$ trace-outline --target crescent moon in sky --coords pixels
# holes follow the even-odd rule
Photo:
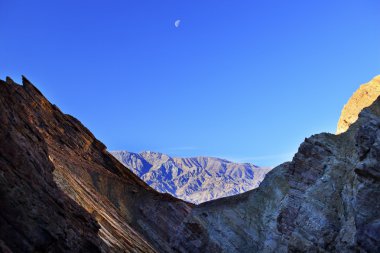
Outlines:
[[[176,20],[174,24],[177,29],[180,25],[181,20]]]

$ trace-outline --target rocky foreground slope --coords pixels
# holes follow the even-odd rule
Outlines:
[[[27,79],[23,78],[23,86],[16,84],[8,77],[5,82],[0,81],[0,192],[0,248],[8,248],[14,252],[164,252],[170,252],[169,239],[177,231],[177,227],[190,211],[192,205],[174,198],[167,194],[157,193],[127,169],[106,151],[106,147],[93,136],[78,120],[61,112],[56,106],[51,104]]]
[[[54,105],[50,104],[30,82],[23,77],[23,86],[17,85],[10,78],[0,83],[0,252],[323,252],[380,252],[380,98],[361,112],[358,120],[344,133],[337,135],[323,133],[305,139],[292,161],[281,165],[269,172],[259,188],[242,194],[207,202],[196,206],[153,190],[108,153],[105,146],[100,142],[76,119],[63,113]]]
[[[113,155],[128,168],[129,168],[146,183],[156,190],[163,193],[168,193],[183,200],[197,204],[223,197],[239,194],[258,187],[271,168],[259,167],[249,163],[235,163],[222,159],[210,157],[205,157],[183,158],[173,157],[157,152],[147,151],[139,153],[135,153],[126,151],[115,151],[110,153]]]

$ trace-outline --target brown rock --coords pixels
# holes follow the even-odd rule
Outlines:
[[[64,114],[47,100],[36,87],[23,76],[23,86],[16,84],[8,77],[7,82],[0,81],[0,114],[2,124],[0,128],[0,147],[1,157],[0,190],[4,191],[1,203],[0,217],[10,215],[3,222],[9,225],[0,227],[0,238],[14,252],[23,242],[17,239],[17,233],[9,230],[8,226],[31,232],[24,237],[29,238],[22,252],[30,252],[37,248],[43,250],[56,250],[60,248],[57,241],[63,244],[64,251],[77,252],[82,244],[87,247],[92,243],[100,250],[108,252],[123,252],[127,251],[140,252],[168,252],[172,251],[169,245],[170,238],[177,232],[177,228],[190,211],[193,205],[174,198],[169,195],[157,193],[126,168],[106,151],[106,146],[96,139],[91,132],[72,116]],[[16,184],[26,185],[25,188],[16,187],[17,191],[13,189]],[[75,223],[77,218],[81,224],[67,225],[65,223]],[[18,206],[20,210],[16,213],[13,206]],[[19,216],[26,218],[16,223]],[[63,236],[56,235],[58,229]],[[17,198],[11,197],[18,192]],[[14,200],[21,203],[13,204]],[[67,221],[60,219],[61,215]],[[54,216],[55,211],[59,217]]]
[[[15,85],[11,79],[7,77],[7,82],[0,81],[0,120],[1,124],[0,131],[0,252],[94,252],[107,251],[107,247],[98,237],[99,224],[81,207],[60,190],[53,179],[54,165],[49,161],[48,147],[43,137],[32,122],[37,115],[30,113],[36,101],[36,97],[29,93],[25,92],[25,87]]]

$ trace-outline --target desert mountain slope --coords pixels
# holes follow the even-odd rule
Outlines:
[[[363,108],[370,106],[377,98],[380,94],[380,75],[375,77],[369,82],[360,86],[360,87],[351,97],[343,109],[337,126],[337,134],[347,131],[350,125],[355,122],[358,118],[359,113],[361,112]]]
[[[183,158],[173,157],[160,153],[148,151],[136,153],[125,151],[115,151],[111,152],[116,158],[153,188],[162,193],[168,193],[183,200],[197,204],[219,198],[239,194],[258,187],[261,182],[264,178],[266,173],[270,171],[270,168],[261,168],[249,163],[235,163],[222,159],[210,157],[205,157]]]

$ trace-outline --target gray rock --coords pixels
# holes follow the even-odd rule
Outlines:
[[[291,162],[280,165],[269,172],[259,188],[240,195],[204,203],[194,208],[191,213],[182,224],[182,232],[172,240],[173,247],[182,252],[209,252],[216,248],[221,252],[380,252],[380,97],[370,107],[363,110],[356,121],[347,132],[337,135],[322,133],[306,139]],[[194,227],[193,233],[188,233]]]

